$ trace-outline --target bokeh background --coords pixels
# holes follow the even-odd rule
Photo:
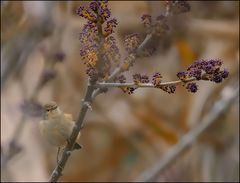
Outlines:
[[[183,70],[196,59],[201,58],[205,59],[218,58],[223,59],[223,66],[229,69],[230,77],[221,84],[216,84],[208,82],[198,82],[199,90],[196,94],[189,93],[183,87],[178,87],[175,94],[169,94],[157,89],[139,89],[132,95],[125,94],[119,89],[113,89],[106,93],[98,96],[92,106],[93,110],[88,112],[79,142],[85,147],[80,151],[73,152],[64,170],[61,181],[131,181],[136,179],[143,171],[147,171],[160,160],[178,143],[182,136],[201,123],[201,119],[210,112],[214,103],[221,98],[223,92],[227,93],[238,86],[239,78],[239,1],[190,1],[191,12],[170,18],[169,22],[170,30],[167,35],[156,43],[157,51],[149,57],[139,59],[126,75],[130,77],[133,74],[139,72],[151,75],[154,71],[160,71],[166,81],[175,80],[177,72]],[[79,35],[85,21],[74,13],[78,6],[88,3],[80,1],[34,1],[1,1],[1,181],[47,181],[56,164],[56,155],[57,149],[48,145],[40,135],[38,125],[42,117],[23,114],[30,110],[34,113],[36,109],[22,107],[25,101],[35,95],[35,99],[41,104],[51,100],[56,101],[62,110],[73,115],[74,119],[77,118],[81,102],[86,90],[87,78],[84,65],[80,58],[79,51],[80,46]],[[236,99],[208,130],[171,164],[163,171],[159,172],[156,181],[239,181],[239,100],[237,96]],[[138,33],[145,35],[141,19],[142,14],[148,13],[154,16],[159,15],[164,8],[164,1],[109,1],[113,16],[117,18],[119,23],[115,35],[122,54],[124,55],[123,40],[128,33]],[[57,73],[54,79],[50,81],[36,93],[36,85],[46,64],[57,57],[60,61],[53,66]]]

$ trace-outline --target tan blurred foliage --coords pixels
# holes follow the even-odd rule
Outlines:
[[[203,58],[221,58],[224,62],[224,66],[230,70],[230,80],[219,85],[206,82],[199,82],[199,93],[192,95],[179,85],[176,94],[170,95],[158,89],[139,89],[132,95],[125,94],[119,89],[114,89],[97,97],[92,107],[94,111],[88,111],[85,121],[86,122],[79,141],[83,146],[82,151],[74,151],[63,172],[62,181],[125,181],[134,180],[141,172],[149,167],[166,153],[170,147],[177,143],[181,136],[199,122],[203,115],[207,113],[212,101],[217,100],[217,95],[225,85],[233,79],[238,79],[239,55],[239,11],[233,2],[223,2],[234,9],[232,11],[227,9],[218,1],[214,6],[216,13],[224,15],[211,17],[211,9],[205,7],[203,2],[192,2],[194,11],[175,20],[171,20],[171,31],[161,43],[156,53],[150,57],[139,59],[134,67],[126,74],[129,78],[133,73],[142,72],[150,75],[155,71],[161,72],[166,81],[175,80],[177,72],[186,68],[194,59]],[[7,144],[13,132],[21,113],[19,107],[24,95],[29,95],[38,78],[44,61],[48,55],[57,50],[63,50],[67,57],[62,64],[57,65],[58,74],[56,79],[50,82],[41,92],[38,98],[41,103],[51,100],[55,100],[63,111],[73,114],[75,120],[79,111],[80,103],[86,89],[87,79],[84,66],[79,55],[79,44],[78,35],[84,22],[81,18],[75,15],[75,9],[80,5],[87,2],[73,1],[75,2],[60,2],[55,4],[54,19],[56,26],[52,34],[41,41],[36,49],[32,51],[24,68],[22,78],[15,79],[11,78],[1,94],[1,142],[2,146]],[[237,173],[232,173],[231,170],[239,170],[239,160],[236,140],[239,136],[239,117],[238,113],[239,105],[235,104],[224,118],[207,131],[196,144],[171,167],[160,175],[158,181],[189,181],[212,180],[227,181],[236,179]],[[12,160],[6,170],[0,170],[3,174],[2,181],[46,181],[55,166],[57,149],[50,147],[40,136],[37,124],[40,118],[29,118],[20,141],[24,150]],[[156,15],[161,8],[162,2],[144,1],[110,1],[113,16],[117,18],[119,23],[116,33],[117,40],[122,54],[126,54],[123,48],[122,38],[128,33],[144,32],[140,19],[141,15],[148,12]],[[12,39],[18,30],[17,26],[23,14],[20,2],[10,2],[3,11],[12,16],[8,22],[6,15],[1,15],[3,20],[1,41],[2,45]]]

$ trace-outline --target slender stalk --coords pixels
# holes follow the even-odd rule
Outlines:
[[[93,86],[96,88],[102,88],[119,87],[128,87],[145,88],[157,88],[151,83],[141,83],[137,84],[133,82],[134,83],[107,83],[103,82],[101,83],[97,83]],[[159,86],[174,85],[178,85],[182,83],[185,83],[190,82],[196,80],[195,78],[191,78],[189,79],[184,81],[184,82],[181,80],[172,81],[168,82],[164,82],[160,84],[159,85]]]

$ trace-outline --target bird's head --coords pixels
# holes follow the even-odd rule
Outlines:
[[[44,105],[45,117],[46,119],[57,116],[57,115],[61,114],[61,112],[56,102],[52,101],[50,102],[49,102]]]

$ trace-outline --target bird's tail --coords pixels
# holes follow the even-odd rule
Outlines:
[[[73,149],[73,150],[77,150],[82,148],[82,146],[80,144],[76,143],[75,142]]]

